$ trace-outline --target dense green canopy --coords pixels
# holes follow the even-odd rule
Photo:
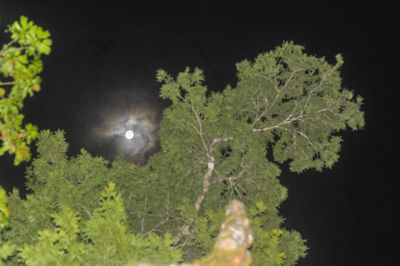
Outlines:
[[[165,263],[194,260],[211,253],[224,216],[224,208],[232,199],[238,199],[246,205],[255,240],[251,248],[253,265],[294,265],[298,259],[305,256],[307,248],[299,232],[285,230],[277,208],[287,196],[287,190],[278,180],[282,163],[289,161],[290,171],[302,172],[308,169],[330,168],[338,160],[341,140],[339,130],[362,128],[365,122],[361,110],[362,98],[342,88],[340,70],[343,60],[340,54],[336,56],[336,64],[330,65],[325,59],[305,54],[302,47],[287,41],[274,50],[260,55],[253,61],[245,60],[237,64],[238,83],[235,87],[229,86],[219,92],[210,92],[204,84],[204,76],[200,69],[186,69],[175,78],[163,70],[157,71],[157,80],[162,83],[160,97],[171,101],[171,105],[164,110],[159,132],[162,149],[152,156],[145,165],[138,166],[119,158],[110,163],[102,158],[93,157],[84,150],[77,156],[68,159],[66,153],[68,146],[61,131],[53,132],[41,131],[37,144],[39,155],[33,161],[27,172],[27,185],[30,191],[26,199],[21,199],[16,189],[10,194],[8,204],[10,211],[9,222],[11,226],[2,232],[1,238],[4,243],[0,249],[19,256],[9,257],[9,262],[22,261],[30,265],[53,262],[71,264],[86,261],[96,263],[107,254],[107,264],[120,264],[135,260],[153,261]]]

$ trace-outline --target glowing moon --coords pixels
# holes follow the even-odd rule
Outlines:
[[[129,130],[125,132],[125,138],[129,140],[133,138],[134,136],[134,132],[131,130]]]

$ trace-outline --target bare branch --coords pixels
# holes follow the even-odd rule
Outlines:
[[[85,181],[89,180],[87,179],[95,175],[96,173],[97,172],[93,172],[91,173],[87,173],[85,176]]]
[[[195,109],[192,97],[190,94],[191,100],[191,107],[192,111],[194,114],[199,127],[197,131],[198,134],[208,157],[209,152],[206,144],[203,137],[203,132],[201,119],[197,110]]]
[[[282,121],[275,125],[263,128],[253,128],[252,131],[255,132],[259,132],[266,131],[274,129],[279,128],[284,125],[292,123],[299,120],[303,120],[308,117],[308,115],[304,115],[302,114],[296,117],[293,117],[293,116],[291,113],[286,119]]]
[[[296,69],[298,70],[294,70],[286,81],[284,85],[280,88],[279,87],[278,92],[270,106],[270,108],[268,108],[267,112],[269,112],[273,107],[274,106],[281,95],[283,91],[287,86],[293,78],[297,72],[298,72],[304,69]]]
[[[0,82],[0,86],[5,86],[14,85],[17,83],[15,81],[11,81],[9,82]]]
[[[203,178],[203,187],[201,192],[198,196],[195,202],[195,206],[196,210],[199,210],[208,192],[211,185],[211,178],[215,165],[215,160],[213,154],[213,152],[215,145],[221,142],[225,142],[233,140],[233,137],[229,137],[223,138],[215,137],[207,147],[206,145],[207,156],[209,160],[207,164],[207,170]],[[180,229],[175,237],[174,246],[178,243],[183,236],[190,234],[189,230],[194,222],[194,218],[192,216]],[[201,125],[200,121],[198,125]]]
[[[275,85],[274,86],[277,93],[274,99],[270,105],[267,104],[264,110],[261,114],[256,117],[253,123],[253,127],[259,122],[262,117],[269,113],[280,97],[283,91],[294,77],[296,73],[304,69],[296,69],[298,70],[294,70],[286,81],[284,85],[281,87],[280,88],[276,87],[276,84],[271,81],[270,82]],[[266,103],[268,103],[268,99],[264,96],[266,99]],[[297,104],[296,107],[297,109]]]
[[[190,122],[182,118],[180,119],[183,121],[188,125],[194,129],[199,136],[200,134],[200,132],[198,128],[196,127]]]
[[[87,213],[90,218],[92,215],[92,214],[86,206],[83,206],[84,211]]]
[[[144,224],[145,216],[146,215],[143,215],[140,223],[141,223],[141,235],[143,234],[144,230]],[[143,213],[144,214],[147,206],[147,199],[149,198],[145,197],[145,199],[143,207]]]
[[[2,50],[0,50],[0,56],[2,56],[7,50],[10,46],[14,44],[17,40],[13,40],[11,41],[2,48]]]
[[[163,220],[158,224],[148,231],[143,233],[141,233],[141,237],[143,238],[154,232],[157,232],[161,226],[162,226],[167,223],[171,221],[169,216],[164,220]]]

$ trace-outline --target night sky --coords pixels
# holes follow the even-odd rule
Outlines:
[[[398,246],[394,240],[398,237],[398,227],[394,217],[398,209],[396,202],[398,187],[396,183],[399,176],[395,168],[399,158],[399,89],[396,83],[398,51],[395,42],[399,35],[395,23],[395,8],[383,4],[376,6],[366,4],[349,6],[327,1],[283,1],[282,5],[271,1],[263,1],[263,6],[255,2],[213,1],[34,1],[0,0],[0,28],[2,33],[6,26],[24,15],[50,32],[54,42],[50,56],[44,58],[42,90],[32,98],[25,100],[25,122],[35,123],[40,129],[63,130],[70,145],[69,156],[77,155],[82,147],[94,155],[111,159],[120,154],[138,163],[142,162],[159,148],[157,132],[162,110],[170,104],[158,97],[160,85],[155,80],[156,70],[161,68],[174,75],[187,67],[199,67],[204,70],[207,85],[210,90],[222,90],[227,84],[236,85],[235,63],[245,59],[254,59],[259,53],[271,50],[286,40],[305,46],[306,53],[326,58],[331,63],[335,62],[334,55],[341,52],[345,62],[342,68],[343,86],[365,98],[364,110],[367,126],[361,131],[346,131],[339,161],[332,169],[321,172],[307,171],[301,175],[290,173],[284,164],[281,182],[288,188],[289,198],[281,205],[281,215],[286,218],[285,227],[298,230],[308,241],[309,255],[297,265],[311,266],[332,265],[393,265]],[[13,167],[14,156],[0,156],[0,184],[10,191],[13,186],[23,188],[26,163]],[[131,128],[135,133],[136,145],[132,145],[119,135]],[[9,37],[1,33],[0,43],[7,41]]]

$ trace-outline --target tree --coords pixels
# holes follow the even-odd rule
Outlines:
[[[37,241],[33,244],[18,248],[14,245],[7,243],[0,245],[0,263],[18,251],[19,262],[29,265],[80,265],[84,264],[97,265],[121,265],[129,262],[129,265],[150,265],[174,262],[181,258],[180,250],[169,248],[173,240],[168,234],[163,239],[154,234],[150,234],[148,238],[143,238],[126,231],[125,213],[121,198],[115,191],[115,183],[109,183],[102,193],[100,207],[96,209],[93,215],[84,225],[81,232],[79,214],[68,207],[64,207],[59,213],[52,215],[53,223],[56,227],[52,229],[46,229],[39,232]],[[246,218],[243,204],[238,201],[232,201],[226,208],[226,218],[216,242],[212,254],[191,264],[184,264],[193,266],[210,265],[251,265],[251,255],[247,249],[251,246],[253,238],[248,219]],[[146,260],[150,263],[142,263]]]
[[[228,85],[223,92],[211,92],[210,97],[206,95],[207,89],[202,83],[204,78],[201,70],[195,69],[192,73],[188,68],[174,79],[163,70],[158,70],[157,79],[165,84],[161,87],[161,98],[172,100],[172,105],[164,111],[160,129],[161,152],[149,160],[149,165],[158,173],[163,189],[156,194],[164,193],[164,198],[178,197],[169,200],[178,207],[176,215],[180,215],[184,220],[177,235],[175,244],[185,250],[186,258],[202,256],[209,251],[209,242],[202,240],[212,235],[214,210],[221,209],[231,198],[239,198],[249,207],[264,204],[267,208],[265,212],[260,214],[252,223],[261,230],[255,230],[254,257],[262,257],[266,249],[263,231],[271,232],[275,229],[281,227],[282,219],[278,214],[278,206],[287,196],[287,191],[279,182],[278,177],[280,173],[279,164],[289,161],[290,170],[298,173],[311,168],[321,171],[325,167],[331,168],[338,159],[341,139],[338,132],[349,127],[354,130],[361,128],[364,124],[363,113],[359,110],[363,100],[359,96],[354,99],[352,92],[341,87],[340,68],[343,63],[342,55],[336,55],[337,64],[331,66],[325,59],[303,54],[303,47],[286,41],[283,45],[270,52],[261,54],[252,62],[245,60],[237,64],[238,83],[235,89]],[[304,242],[296,231],[283,231],[279,248],[286,256],[285,264],[292,265],[300,257],[305,256]]]
[[[2,232],[2,238],[6,243],[3,247],[15,247],[16,255],[10,261],[22,256],[28,264],[28,254],[37,254],[39,247],[54,251],[57,256],[72,254],[76,244],[87,245],[97,259],[106,254],[120,254],[118,250],[107,250],[95,239],[106,239],[121,246],[124,255],[132,252],[132,241],[164,251],[158,255],[166,262],[193,261],[211,254],[224,220],[224,209],[233,199],[239,199],[247,208],[254,239],[251,249],[253,265],[294,265],[298,259],[305,256],[307,248],[300,233],[283,229],[283,218],[279,216],[278,207],[287,196],[287,189],[281,185],[278,178],[281,164],[289,160],[290,171],[299,172],[314,168],[319,171],[334,164],[338,159],[341,139],[337,132],[348,127],[354,130],[364,127],[364,119],[361,111],[362,97],[354,97],[352,92],[342,88],[339,70],[344,61],[340,55],[336,56],[337,64],[331,65],[324,59],[304,54],[301,46],[287,42],[273,51],[259,55],[254,62],[245,60],[237,64],[238,82],[235,88],[228,86],[221,92],[209,92],[203,84],[204,78],[200,68],[192,71],[188,68],[175,79],[163,70],[157,71],[157,80],[162,83],[160,96],[172,102],[164,111],[160,127],[161,150],[152,156],[145,165],[137,166],[119,157],[111,163],[99,157],[93,157],[84,150],[77,156],[68,159],[66,153],[68,146],[61,131],[56,132],[42,131],[37,141],[38,155],[27,170],[27,185],[31,193],[23,200],[15,189],[9,196],[10,228]],[[109,261],[109,265],[125,261],[121,260]],[[108,215],[114,216],[114,220],[106,222]],[[101,192],[109,182],[113,183],[105,191]],[[153,260],[157,257],[153,251],[149,253]],[[59,246],[66,241],[73,246]],[[172,244],[172,250],[163,249]],[[96,198],[102,193],[100,202]]]
[[[9,210],[7,206],[7,197],[6,193],[4,189],[0,187],[0,231],[4,230],[5,227],[9,226],[9,221],[8,223],[9,215]]]
[[[111,182],[104,188],[101,194],[99,205],[85,222],[81,223],[79,213],[64,205],[58,212],[50,215],[53,223],[37,233],[37,239],[30,244],[26,243],[19,247],[8,242],[0,246],[0,264],[2,259],[6,259],[17,252],[17,257],[7,263],[22,262],[27,265],[80,265],[84,264],[93,265],[121,265],[131,261],[151,261],[157,263],[169,263],[178,261],[181,257],[181,251],[169,248],[173,241],[171,236],[167,234],[163,238],[153,234],[146,238],[141,238],[137,235],[127,231],[126,216],[121,196],[115,192],[115,184]]]
[[[0,52],[0,72],[3,77],[0,76],[0,126],[1,138],[0,156],[8,151],[11,155],[15,153],[14,165],[18,165],[21,161],[28,161],[30,158],[30,150],[28,145],[37,137],[37,128],[31,124],[28,124],[23,127],[22,122],[24,116],[20,112],[23,107],[23,101],[28,95],[31,96],[36,92],[40,90],[40,84],[41,80],[39,75],[42,70],[41,54],[49,55],[50,51],[51,41],[49,32],[44,30],[30,21],[24,16],[21,16],[20,20],[13,23],[7,30],[11,35],[11,41],[3,46]]]

